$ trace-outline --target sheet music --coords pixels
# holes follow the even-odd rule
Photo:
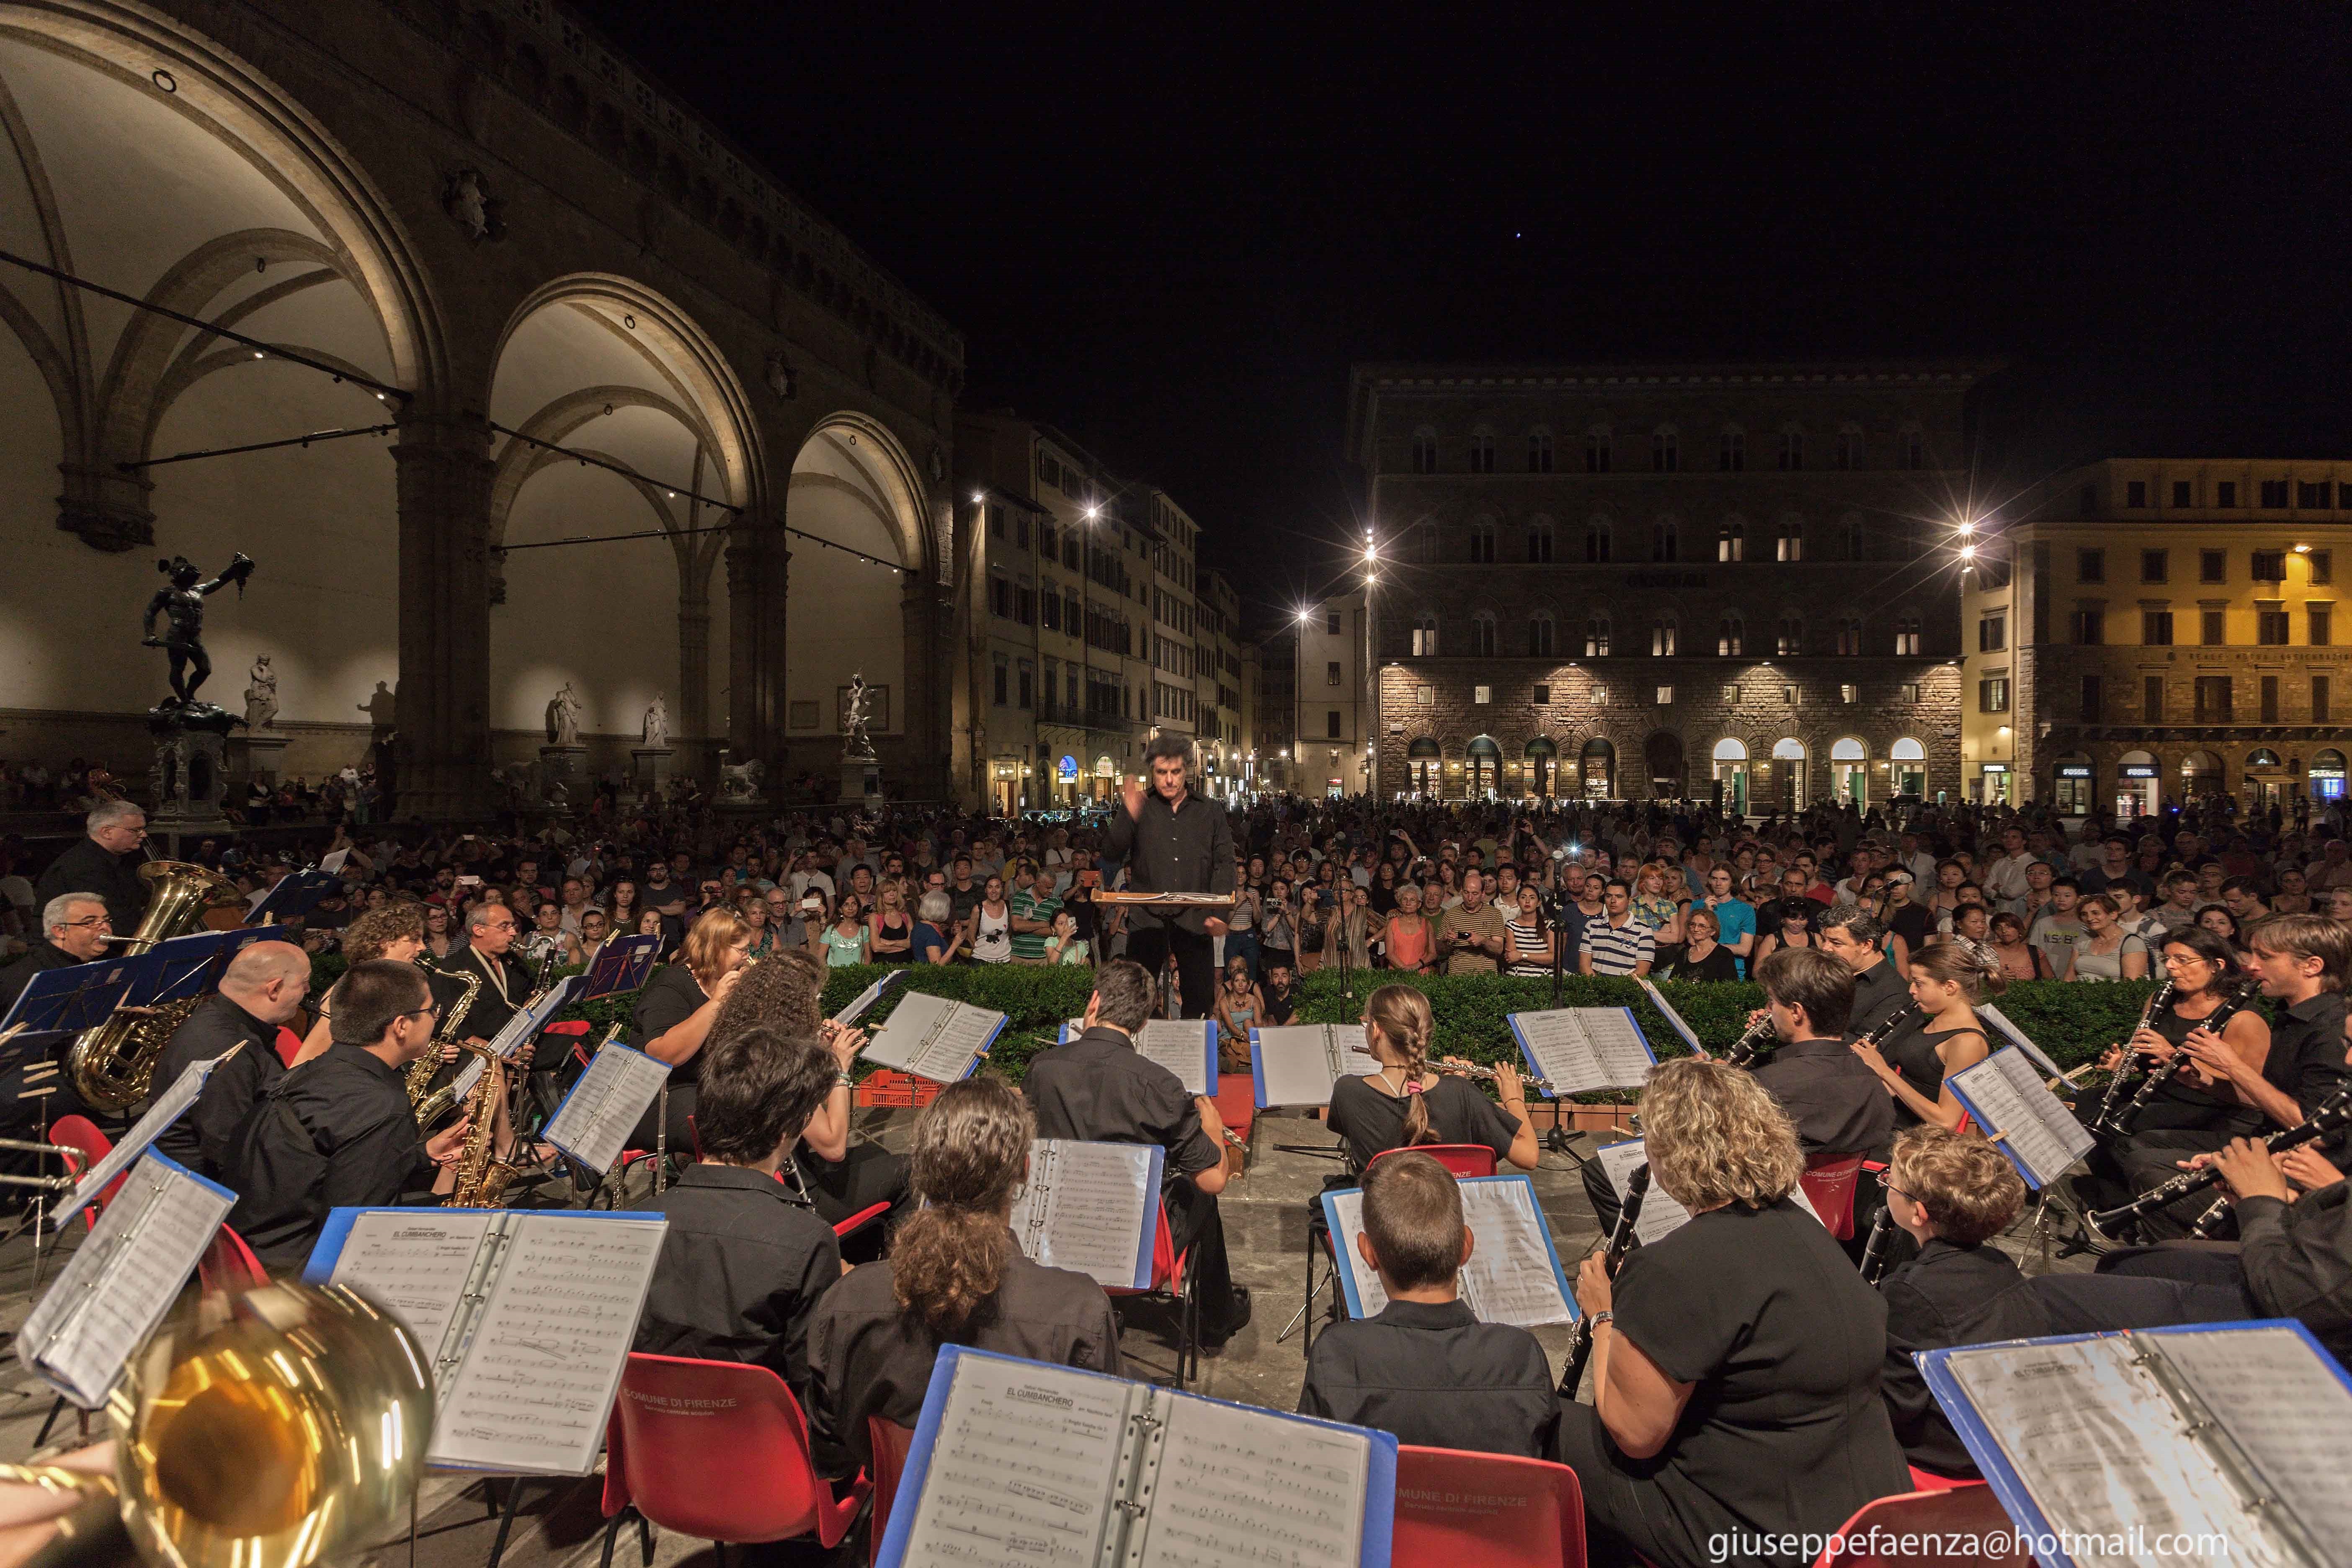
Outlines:
[[[421,1208],[368,1211],[356,1215],[327,1282],[356,1289],[394,1314],[413,1331],[428,1359],[437,1363],[443,1353],[449,1326],[457,1314],[473,1263],[496,1215],[489,1212]]]
[[[1978,1003],[1974,1008],[1980,1021],[1990,1022],[2007,1038],[2026,1053],[2044,1079],[2061,1075],[2062,1070],[2021,1029],[1990,1003]]]
[[[1363,1231],[1361,1188],[1339,1191],[1327,1194],[1331,1212],[1333,1248],[1355,1288],[1360,1316],[1368,1319],[1377,1315],[1390,1303],[1377,1273],[1364,1264],[1355,1240]]]
[[[1370,1438],[1360,1431],[1328,1427],[1192,1395],[1165,1400],[1166,1435],[1142,1527],[1141,1548],[1128,1554],[1137,1568],[1357,1568],[1370,1463]]]
[[[2116,1536],[2135,1531],[2151,1546],[2158,1536],[2178,1532],[2225,1535],[2231,1545],[2228,1562],[2253,1568],[2286,1568],[2288,1560],[2251,1524],[2212,1458],[2186,1430],[2181,1415],[2150,1373],[2133,1364],[2135,1336],[1991,1346],[1953,1352],[1945,1363],[2053,1531]],[[2124,1559],[2156,1568],[2200,1568],[2207,1559],[2186,1552],[2164,1556],[2147,1549]]]
[[[242,1040],[216,1057],[191,1064],[110,1152],[84,1173],[67,1200],[50,1213],[55,1227],[61,1228],[137,1158],[196,1100],[211,1073],[246,1047]]]
[[[1379,1070],[1379,1064],[1369,1053],[1363,1026],[1297,1025],[1260,1028],[1251,1033],[1263,1086],[1262,1103],[1266,1106],[1328,1106],[1338,1077],[1370,1076]]]
[[[906,995],[860,1055],[871,1062],[938,1082],[951,1083],[967,1076],[980,1055],[1006,1020],[1005,1014],[919,992]]]
[[[599,999],[642,986],[649,973],[653,960],[660,945],[660,937],[626,934],[611,937],[598,949],[583,979],[577,1000],[583,1002]]]
[[[1526,1327],[1574,1321],[1576,1315],[1566,1300],[1548,1237],[1548,1226],[1527,1177],[1507,1177],[1464,1180],[1460,1184],[1465,1223],[1475,1238],[1472,1258],[1461,1275],[1461,1294],[1481,1321]]]
[[[971,1356],[958,1358],[903,1556],[906,1564],[986,1564],[1024,1568],[1094,1568],[1112,1514],[1113,1488],[1127,1430],[1129,1401],[1140,1392],[1139,1385],[1032,1363]]]
[[[2271,1496],[2280,1499],[2316,1542],[2352,1542],[2352,1488],[2344,1483],[2344,1455],[2352,1446],[2352,1391],[2318,1362],[2309,1343],[2289,1328],[2263,1328],[2145,1336],[2139,1342],[2157,1351],[2251,1460]]]
[[[1634,1234],[1643,1246],[1653,1245],[1691,1219],[1689,1212],[1652,1180],[1644,1194],[1642,1209],[1635,1221]],[[1633,1169],[1646,1162],[1645,1140],[1634,1140],[1601,1147],[1596,1154],[1621,1204],[1624,1199]]]
[[[1695,1055],[1705,1058],[1710,1055],[1700,1042],[1692,1028],[1665,998],[1654,982],[1646,977],[1637,977],[1636,981],[1660,1013]]]
[[[1147,1220],[1156,1226],[1158,1194],[1151,1178],[1152,1146],[1040,1139],[1031,1143],[1031,1182],[1024,1185],[1009,1222],[1025,1255],[1041,1265],[1085,1273],[1105,1287],[1133,1288]]]
[[[521,1046],[536,1037],[571,1000],[583,983],[583,975],[573,973],[554,984],[531,1005],[517,1012],[487,1045],[499,1058],[510,1061]],[[487,1068],[481,1058],[469,1053],[464,1057],[454,1079],[457,1098],[461,1101],[470,1095]]]
[[[29,1316],[16,1340],[19,1356],[86,1410],[102,1405],[131,1355],[162,1320],[236,1201],[233,1194],[159,1156],[149,1156],[138,1168]]]
[[[1954,1089],[1975,1106],[1990,1129],[2005,1135],[2002,1142],[2037,1189],[2057,1179],[2074,1161],[2095,1145],[2095,1139],[2043,1085],[2042,1077],[2027,1057],[2014,1047],[2004,1047],[1977,1065],[1950,1076]]]
[[[541,1135],[594,1172],[608,1172],[625,1146],[625,1141],[670,1076],[669,1065],[613,1039],[603,1044]]]
[[[1208,1080],[1208,1064],[1212,1054],[1213,1020],[1150,1019],[1140,1033],[1131,1037],[1138,1054],[1169,1070],[1177,1077],[1189,1095],[1207,1095],[1213,1092]],[[1068,1020],[1062,1037],[1064,1043],[1076,1039],[1084,1031],[1083,1018]]]
[[[451,1388],[442,1401],[429,1459],[439,1464],[506,1472],[586,1475],[596,1459],[609,1412],[667,1228],[667,1222],[542,1214],[514,1217],[506,1256]]]
[[[317,865],[317,869],[331,876],[339,876],[351,853],[349,847],[331,851],[322,856]]]
[[[1510,1014],[1512,1026],[1556,1095],[1640,1085],[1654,1060],[1625,1009],[1592,1007]]]
[[[912,970],[898,969],[890,971],[853,999],[835,1017],[835,1022],[845,1027],[853,1026],[890,990],[911,975]]]

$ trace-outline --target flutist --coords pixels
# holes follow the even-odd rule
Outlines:
[[[1435,1022],[1427,995],[1412,986],[1391,984],[1374,991],[1365,1004],[1364,1022],[1368,1048],[1381,1069],[1371,1075],[1341,1077],[1333,1086],[1328,1125],[1342,1139],[1359,1171],[1387,1151],[1424,1143],[1484,1145],[1494,1152],[1498,1161],[1532,1172],[1538,1163],[1538,1142],[1527,1110],[1520,1077],[1508,1061],[1493,1068],[1498,1104],[1455,1072],[1431,1070],[1429,1052]]]

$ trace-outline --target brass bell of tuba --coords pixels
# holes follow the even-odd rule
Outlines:
[[[119,1012],[77,1037],[66,1055],[67,1069],[77,1093],[88,1105],[105,1111],[121,1111],[144,1097],[171,1036],[202,1000],[199,996],[150,1010]],[[150,887],[150,900],[136,932],[125,939],[121,949],[125,956],[136,956],[168,940],[195,931],[210,910],[243,903],[233,882],[201,865],[156,859],[141,866],[139,875]]]
[[[0,1479],[76,1489],[91,1500],[59,1521],[59,1534],[31,1558],[29,1568],[94,1568],[142,1559],[156,1568],[294,1568],[352,1551],[405,1518],[433,1430],[435,1402],[424,1350],[398,1319],[355,1291],[284,1283],[191,1298],[132,1356],[106,1408],[116,1448],[114,1476],[69,1479],[68,1471],[0,1465]]]

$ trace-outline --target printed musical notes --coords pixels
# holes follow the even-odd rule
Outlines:
[[[1570,1293],[1529,1178],[1520,1173],[1463,1180],[1460,1184],[1465,1224],[1475,1237],[1472,1259],[1460,1277],[1460,1297],[1481,1321],[1528,1327],[1575,1321]],[[1363,1263],[1355,1240],[1363,1230],[1361,1189],[1346,1189],[1325,1194],[1324,1201],[1337,1255],[1348,1271],[1349,1311],[1366,1319],[1378,1314],[1389,1302],[1376,1273]]]
[[[545,1130],[546,1138],[594,1172],[607,1171],[623,1151],[627,1138],[668,1079],[669,1065],[613,1039],[604,1042]]]
[[[2041,1073],[2025,1054],[2014,1047],[2004,1047],[1976,1065],[1950,1075],[1948,1080],[1954,1092],[1990,1135],[1998,1135],[1998,1142],[2028,1183],[2038,1190],[2058,1178],[2077,1159],[2095,1146],[2095,1137],[2044,1085]]]
[[[2164,1363],[2218,1423],[2275,1496],[2297,1517],[2308,1537],[2339,1545],[2352,1540],[2352,1489],[2344,1483],[2344,1455],[2352,1439],[2352,1391],[2316,1362],[2310,1344],[2291,1328],[2281,1326],[2218,1331],[2150,1334],[2139,1342],[2158,1351]]]
[[[429,1358],[435,1358],[436,1384],[450,1325],[456,1318],[477,1256],[496,1215],[488,1212],[406,1209],[368,1211],[355,1215],[328,1282],[355,1288],[394,1313],[410,1329]]]
[[[1380,1066],[1370,1054],[1362,1025],[1308,1025],[1257,1028],[1251,1032],[1253,1060],[1257,1081],[1257,1108],[1328,1105],[1335,1082],[1341,1077],[1372,1075]]]
[[[1209,1095],[1216,1091],[1215,1024],[1210,1020],[1153,1019],[1131,1038],[1137,1054],[1167,1068],[1181,1082],[1188,1095]],[[1063,1044],[1075,1039],[1084,1031],[1083,1020],[1070,1020],[1060,1034]]]
[[[1359,1554],[1370,1447],[1365,1434],[1283,1419],[1202,1399],[1180,1397],[1167,1402],[1167,1434],[1143,1528],[1138,1568],[1205,1568],[1209,1565],[1259,1564],[1275,1568],[1353,1568]]]
[[[1065,1369],[1000,1358],[959,1357],[904,1555],[908,1563],[1001,1564],[1012,1568],[1083,1568],[1095,1563],[1112,1521],[1114,1481],[1129,1427],[1128,1408],[1136,1385]]]
[[[1507,1018],[1534,1073],[1552,1084],[1548,1095],[1584,1092],[1639,1085],[1656,1060],[1628,1008],[1588,1007],[1516,1013]]]
[[[1009,1020],[1003,1013],[930,994],[916,993],[904,995],[879,1031],[860,1053],[867,1061],[944,1084],[967,1077]]]
[[[60,1229],[135,1161],[197,1100],[212,1073],[249,1046],[242,1040],[216,1057],[190,1064],[112,1149],[84,1173],[67,1200],[50,1212],[49,1224]]]
[[[1158,1146],[1040,1139],[1033,1142],[1029,1174],[1010,1222],[1024,1254],[1042,1265],[1084,1272],[1106,1287],[1138,1288],[1150,1284],[1151,1243],[1158,1222],[1158,1196],[1164,1153]]]

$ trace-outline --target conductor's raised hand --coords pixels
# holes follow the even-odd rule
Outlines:
[[[1126,809],[1131,818],[1139,818],[1144,795],[1142,781],[1137,777],[1130,776],[1122,784],[1121,797]]]

